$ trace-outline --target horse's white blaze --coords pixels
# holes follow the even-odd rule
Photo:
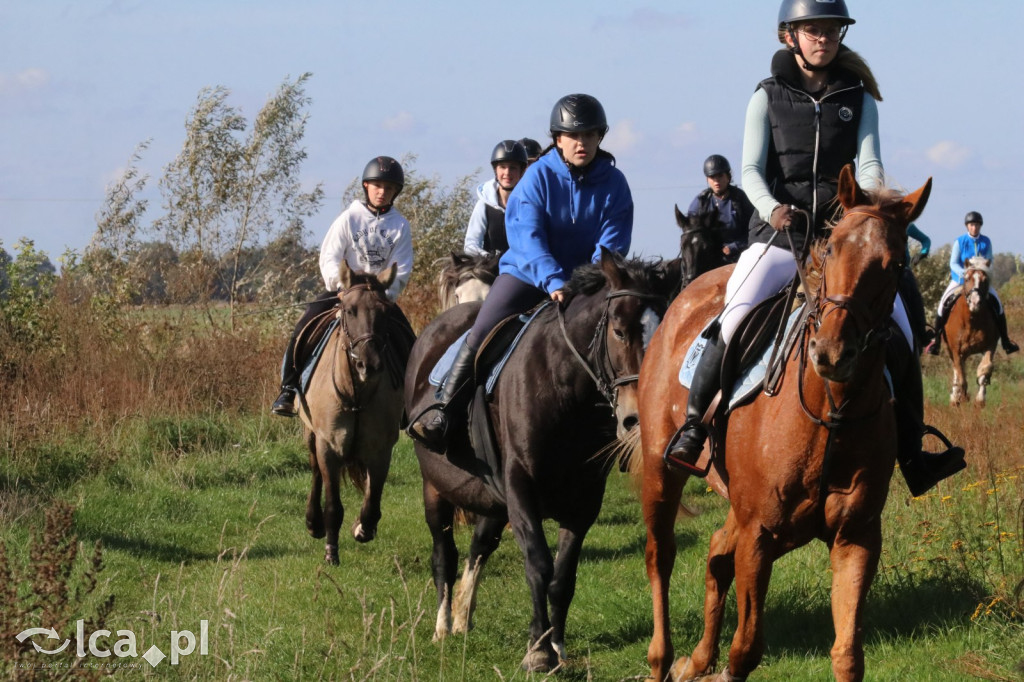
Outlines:
[[[489,292],[490,285],[476,279],[469,279],[459,284],[455,290],[455,300],[457,304],[484,300]]]

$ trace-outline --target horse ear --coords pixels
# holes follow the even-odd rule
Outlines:
[[[352,272],[346,260],[342,259],[339,265],[339,269],[338,276],[341,290],[346,290],[351,286]]]
[[[686,219],[684,215],[679,211],[678,205],[674,205],[674,210],[676,222],[680,229],[686,230]]]
[[[857,183],[852,164],[847,164],[840,170],[837,198],[844,209],[849,209],[855,206],[871,203],[868,196],[860,187]]]
[[[612,290],[618,290],[622,288],[622,275],[613,253],[604,246],[600,245],[601,255],[600,265]]]
[[[930,196],[932,185],[932,179],[930,176],[925,184],[920,188],[914,192],[904,197],[902,201],[905,219],[908,224],[918,218],[923,211]]]
[[[388,289],[395,280],[397,273],[397,262],[393,262],[389,268],[382,273],[378,273],[377,278],[385,290]]]

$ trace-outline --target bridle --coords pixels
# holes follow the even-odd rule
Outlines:
[[[622,386],[637,382],[639,374],[619,375],[617,369],[612,364],[609,357],[606,331],[609,317],[611,300],[623,297],[633,297],[643,301],[664,301],[664,296],[628,289],[620,289],[608,293],[604,300],[604,309],[588,347],[591,356],[594,361],[593,365],[579,352],[570,339],[566,329],[562,306],[557,306],[557,316],[562,336],[573,355],[594,382],[601,394],[614,411],[617,406],[618,389]]]
[[[356,336],[349,330],[347,317],[344,305],[340,305],[339,309],[336,314],[345,337],[344,348],[351,363],[357,361],[356,349],[360,344],[374,341],[378,344],[381,354],[387,347],[387,341],[372,331]],[[359,291],[368,291],[375,292],[381,300],[390,304],[386,297],[382,295],[380,291],[368,283],[362,283],[347,288],[338,294],[339,303],[343,304],[345,296],[349,293]]]

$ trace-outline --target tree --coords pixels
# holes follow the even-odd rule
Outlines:
[[[307,120],[305,110],[311,100],[303,93],[309,72],[290,82],[286,80],[258,113],[251,131],[243,140],[240,136],[248,126],[240,112],[226,102],[231,91],[221,86],[203,89],[186,125],[186,140],[178,157],[167,166],[160,184],[167,212],[155,225],[182,257],[181,263],[190,271],[180,284],[191,282],[195,285],[188,298],[208,302],[213,292],[222,291],[230,304],[232,324],[235,303],[243,287],[263,276],[264,261],[253,263],[251,256],[275,236],[275,231],[304,234],[304,220],[318,211],[323,194],[320,183],[309,192],[302,191],[298,172],[307,155],[301,144]]]

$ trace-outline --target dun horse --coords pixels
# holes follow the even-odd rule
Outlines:
[[[490,253],[482,256],[451,252],[449,258],[441,258],[434,264],[440,266],[438,278],[439,296],[442,311],[447,310],[460,303],[483,301],[497,276],[499,256]]]
[[[686,475],[666,469],[661,453],[685,418],[687,396],[676,376],[691,342],[722,307],[727,270],[718,270],[697,280],[676,298],[648,349],[638,386],[641,427],[643,513],[648,529],[646,564],[652,590],[654,631],[647,655],[655,681],[709,679],[716,664],[725,600],[734,579],[739,618],[726,669],[716,680],[743,680],[759,664],[764,648],[764,605],[773,561],[816,538],[829,545],[832,570],[832,606],[836,640],[831,650],[833,673],[839,681],[863,678],[863,606],[882,551],[881,519],[896,456],[896,423],[884,375],[885,351],[879,331],[889,321],[905,251],[907,224],[919,215],[930,193],[931,181],[907,197],[864,194],[847,166],[840,175],[838,198],[846,212],[819,255],[821,276],[810,322],[786,362],[785,373],[774,397],[761,396],[730,413],[723,456],[715,459],[716,470],[728,487],[730,507],[724,526],[712,535],[706,568],[703,636],[690,657],[674,662],[669,620],[669,585],[676,553],[674,523]]]
[[[493,469],[478,458],[466,429],[454,430],[446,454],[434,453],[418,442],[415,447],[423,479],[425,515],[435,545],[431,560],[438,601],[434,640],[470,629],[481,568],[497,547],[507,521],[523,554],[533,608],[524,668],[533,671],[549,671],[565,658],[565,626],[584,538],[601,508],[610,462],[598,454],[636,425],[635,382],[648,336],[665,308],[663,269],[622,260],[605,251],[600,264],[578,268],[567,287],[566,303],[548,305],[526,329],[498,379],[488,407],[500,461]],[[442,353],[473,323],[480,304],[467,304],[448,310],[427,326],[414,346],[406,375],[405,403],[409,415],[417,414],[434,401],[435,388],[427,380]],[[458,595],[453,597],[459,557],[452,533],[456,506],[479,515]],[[541,523],[550,517],[559,523],[557,553],[553,558]],[[485,484],[487,475],[502,480],[498,487]]]
[[[975,257],[970,259],[964,273],[964,283],[960,294],[954,303],[943,330],[937,330],[945,336],[947,350],[953,363],[953,380],[949,403],[955,407],[968,398],[965,365],[967,359],[972,355],[983,354],[976,373],[978,388],[975,401],[978,406],[985,406],[987,389],[994,367],[993,360],[999,338],[999,334],[989,298],[989,263],[987,259]]]
[[[363,504],[352,532],[358,542],[368,542],[374,538],[381,514],[380,506],[382,491],[390,466],[392,449],[398,438],[402,411],[402,376],[387,346],[389,318],[392,304],[385,295],[397,272],[394,265],[379,276],[352,272],[343,260],[340,267],[341,288],[337,306],[328,313],[340,321],[327,342],[317,367],[301,400],[300,415],[304,424],[312,474],[312,484],[307,503],[306,526],[313,538],[326,538],[325,558],[329,563],[338,564],[338,539],[344,513],[338,486],[344,473],[364,492]],[[321,503],[322,490],[326,499]]]

